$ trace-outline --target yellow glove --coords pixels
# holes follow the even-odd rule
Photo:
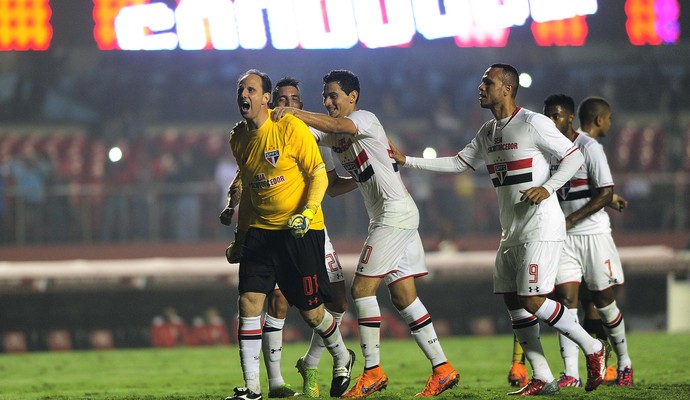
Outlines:
[[[309,229],[311,220],[315,217],[315,212],[310,209],[306,209],[300,214],[294,215],[288,219],[288,226],[291,230],[292,235],[297,238],[302,238],[306,234]]]
[[[225,253],[227,261],[232,264],[240,262],[242,255],[242,251],[246,235],[246,232],[235,232],[235,239],[226,249]]]

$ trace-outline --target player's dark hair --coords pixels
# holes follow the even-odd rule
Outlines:
[[[583,100],[578,107],[578,116],[581,126],[594,123],[597,117],[602,115],[610,109],[610,104],[604,99],[600,97],[592,96]]]
[[[571,114],[575,114],[575,106],[574,101],[571,97],[564,94],[553,94],[549,96],[544,100],[544,110],[548,107],[560,106],[564,109]]]
[[[267,73],[261,71],[257,69],[249,69],[238,78],[237,84],[239,88],[240,81],[249,75],[256,75],[260,77],[262,82],[262,89],[264,93],[271,93],[272,83],[270,78]]]
[[[278,92],[281,87],[291,86],[297,88],[299,91],[299,87],[300,81],[293,77],[289,76],[285,76],[278,81],[276,83],[272,93],[272,102],[275,106],[277,100]]]
[[[357,91],[357,96],[355,101],[355,105],[358,101],[361,93],[360,87],[360,83],[358,77],[352,72],[348,70],[333,70],[326,74],[323,78],[323,83],[326,84],[333,82],[337,82],[345,93],[349,95],[353,91]]]
[[[515,98],[517,94],[519,86],[519,76],[518,72],[516,68],[509,64],[501,63],[495,63],[490,66],[492,68],[498,68],[502,69],[502,83],[505,85],[511,85],[513,89],[511,93],[511,97]]]

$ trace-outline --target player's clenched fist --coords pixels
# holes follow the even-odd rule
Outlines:
[[[315,214],[311,209],[306,209],[300,214],[294,215],[288,219],[288,226],[291,230],[292,235],[297,238],[302,238],[306,234],[309,229],[311,220],[312,220]]]
[[[228,226],[231,224],[233,213],[234,215],[234,209],[232,208],[225,208],[221,213],[219,216],[220,222],[224,225]]]

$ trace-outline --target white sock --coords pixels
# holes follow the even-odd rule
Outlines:
[[[565,373],[567,375],[575,378],[579,378],[579,367],[578,363],[579,359],[579,348],[577,344],[559,332],[558,335],[561,355],[564,361]],[[578,314],[578,310],[576,309],[568,309],[567,311],[575,320],[579,325]]]
[[[525,355],[533,370],[533,378],[548,382],[552,382],[554,378],[544,354],[539,335],[540,331],[539,321],[536,317],[523,308],[509,311],[513,330],[518,340],[524,351]]]
[[[324,317],[320,324],[315,327],[314,331],[320,335],[325,345],[329,352],[334,358],[334,367],[344,367],[349,361],[350,357],[339,330],[337,322],[330,313],[324,311]]]
[[[572,317],[567,308],[560,303],[547,298],[535,314],[536,317],[553,327],[559,332],[563,334],[580,346],[585,354],[591,354],[601,350],[601,343],[586,332],[582,326]]]
[[[624,319],[614,300],[611,304],[602,308],[596,308],[602,320],[603,326],[608,336],[617,357],[618,363],[618,370],[622,370],[626,367],[631,367],[631,360],[628,353]]]
[[[286,319],[279,319],[266,314],[264,324],[262,331],[262,351],[268,378],[269,390],[272,390],[286,384],[281,373],[281,369],[280,365],[282,356],[282,330]]]
[[[326,347],[320,335],[316,332],[312,332],[312,336],[311,340],[310,345],[304,357],[305,366],[310,369],[317,368],[319,362]],[[335,320],[337,324],[339,329],[341,320],[342,320],[344,313],[339,313],[326,310],[331,314]]]
[[[246,387],[256,393],[261,393],[259,377],[260,369],[261,337],[261,316],[254,317],[239,317],[238,338],[240,353],[241,365],[245,381]]]
[[[431,363],[432,368],[447,361],[436,333],[430,316],[427,310],[419,298],[416,298],[409,306],[399,312],[412,331],[411,332],[417,343]]]
[[[360,339],[360,343],[365,361],[364,366],[365,369],[374,367],[380,365],[380,337],[381,315],[376,296],[369,296],[356,299],[354,301],[358,316],[358,324]]]

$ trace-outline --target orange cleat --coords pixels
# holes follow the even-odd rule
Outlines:
[[[366,369],[357,382],[352,388],[341,396],[343,398],[364,398],[378,391],[384,390],[388,384],[388,379],[386,375],[382,370],[380,366],[375,367],[370,369]]]
[[[425,389],[421,392],[416,394],[416,397],[436,396],[445,391],[456,386],[459,381],[459,373],[452,367],[450,363],[447,362],[436,367],[427,381]]]
[[[615,364],[612,364],[607,367],[605,372],[604,381],[601,383],[604,385],[614,385],[616,384],[617,376],[618,372]]]
[[[519,361],[513,361],[508,376],[508,381],[511,386],[516,387],[523,387],[527,385],[529,380],[527,374],[527,370],[525,364]]]

